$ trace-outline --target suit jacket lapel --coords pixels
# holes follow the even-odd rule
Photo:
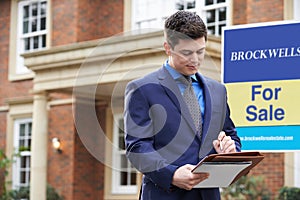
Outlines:
[[[178,110],[189,125],[193,130],[195,132],[196,132],[196,128],[193,122],[193,120],[186,104],[175,81],[169,73],[164,67],[163,67],[159,69],[158,74],[158,78],[160,83],[163,87],[167,94],[178,109]],[[175,95],[177,99],[174,99],[174,95]]]
[[[202,143],[201,148],[199,153],[199,157],[202,158],[206,156],[213,148],[213,140],[217,139],[218,134],[222,130],[224,123],[226,112],[225,107],[226,109],[225,90],[221,87],[215,83],[208,81],[203,78],[197,73],[197,78],[199,78],[202,80],[204,93],[205,97],[205,112],[202,136]],[[210,94],[214,93],[214,95]]]

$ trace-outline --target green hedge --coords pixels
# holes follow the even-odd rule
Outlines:
[[[243,176],[237,181],[233,184],[226,188],[222,188],[221,191],[222,200],[254,200],[258,199],[263,200],[270,200],[271,198],[270,192],[265,184],[264,178],[261,176]]]
[[[279,191],[278,200],[300,200],[300,188],[292,187],[282,187]]]
[[[0,200],[14,200],[27,199],[29,200],[30,196],[30,187],[21,187],[20,189],[16,190],[11,190],[4,194],[0,197]],[[47,185],[47,200],[63,200],[63,198],[56,192],[54,188],[49,185]]]

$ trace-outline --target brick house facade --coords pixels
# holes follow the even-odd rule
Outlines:
[[[108,141],[114,141],[114,133],[115,113],[122,113],[122,92],[115,90],[117,82],[121,90],[128,81],[154,69],[152,65],[136,70],[131,66],[150,63],[160,63],[165,59],[165,55],[161,48],[163,37],[162,32],[154,32],[135,35],[120,34],[131,30],[132,10],[134,0],[103,0],[99,1],[87,0],[47,0],[47,48],[23,53],[25,65],[32,71],[27,74],[17,74],[11,70],[16,68],[16,42],[18,22],[18,3],[22,1],[12,0],[0,0],[0,7],[0,148],[4,149],[7,155],[11,155],[14,151],[15,120],[27,118],[32,119],[32,136],[30,185],[31,189],[31,199],[45,199],[45,194],[44,186],[48,183],[67,200],[78,199],[82,200],[99,199],[136,199],[141,175],[137,174],[133,185],[138,186],[129,193],[117,191],[119,187],[114,186],[113,173],[114,154]],[[233,25],[293,19],[293,0],[258,1],[254,0],[231,0],[229,4],[230,11],[229,24]],[[287,185],[294,186],[293,179],[294,173],[290,172],[289,167],[294,160],[294,153],[274,153],[264,152],[265,160],[252,171],[249,175],[263,175],[267,185],[274,198],[282,186]],[[212,70],[204,67],[204,73],[220,81],[221,39],[217,36],[209,36],[208,40],[207,51],[217,68]],[[59,138],[62,145],[62,153],[54,152],[51,141],[55,137]],[[8,177],[0,177],[0,186],[10,180],[14,181],[14,168],[10,167]],[[92,105],[95,116],[99,123],[95,124],[91,123],[93,116],[83,114],[85,109],[90,109]],[[101,71],[103,63],[110,61],[111,68]],[[105,135],[100,136],[95,133],[101,127]],[[113,95],[121,102],[115,102],[111,100]],[[143,44],[151,45],[147,48],[143,50]],[[74,82],[78,90],[74,92]],[[89,98],[94,95],[93,103]],[[127,74],[133,70],[132,76]],[[121,76],[124,81],[119,82]]]

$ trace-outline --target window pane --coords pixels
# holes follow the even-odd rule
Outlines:
[[[225,27],[225,25],[221,25],[220,24],[219,28],[218,32],[219,30],[219,35],[222,35],[222,27]]]
[[[27,147],[28,151],[31,151],[31,139],[30,139],[28,140],[27,141],[27,146],[28,148]]]
[[[32,122],[28,123],[28,127],[29,131],[28,129],[28,135],[31,136],[32,128],[32,123],[30,123]]]
[[[176,10],[183,10],[184,7],[183,4],[177,3],[176,4]]]
[[[29,29],[28,31],[29,24],[28,21],[24,21],[23,24],[23,33],[28,33]]]
[[[39,45],[39,36],[34,36],[36,37],[33,37],[34,44],[33,45],[33,49],[38,49]]]
[[[46,47],[46,35],[42,35],[42,47]],[[30,132],[30,134],[31,134],[31,133]]]
[[[29,17],[29,6],[24,6],[23,9],[23,18],[25,19]]]
[[[176,6],[175,6],[177,10],[183,10],[184,9],[184,5],[182,1],[177,1],[176,4]]]
[[[195,0],[193,1],[188,1],[187,4],[187,9],[190,9],[195,8]]]
[[[210,34],[214,35],[215,33],[215,27],[213,26],[209,26],[207,27],[208,31],[208,34]]]
[[[30,50],[30,38],[25,38],[24,41],[24,50],[26,51]]]
[[[32,21],[31,19],[31,32],[33,32],[37,31],[37,19],[33,19]]]
[[[136,178],[137,174],[134,172],[131,173],[131,178],[130,185],[137,185],[136,179],[138,178]]]
[[[26,168],[26,156],[21,156],[20,161],[21,159],[21,166],[19,167],[23,168]]]
[[[121,155],[121,169],[129,168],[128,167],[128,163],[127,159],[125,155]]]
[[[226,0],[217,0],[217,3],[222,3],[226,2]]]
[[[125,172],[121,172],[121,178],[120,182],[121,180],[121,185],[127,185],[127,174],[129,173]]]
[[[44,17],[40,19],[40,30],[45,30],[46,28],[46,18]]]
[[[38,8],[37,3],[33,3],[32,6],[32,16],[37,16],[38,12]]]
[[[212,5],[214,0],[205,0],[205,5]]]
[[[42,15],[46,14],[46,2],[42,2],[40,8],[41,12],[41,16]]]
[[[20,136],[24,136],[25,134],[25,127],[26,129],[25,124],[20,124],[20,130],[19,134]]]
[[[20,173],[20,182],[21,184],[25,184],[26,182],[26,172],[22,171]]]
[[[215,22],[216,18],[215,20],[215,10],[209,10],[209,12],[208,10],[206,14],[207,18],[207,23]]]
[[[119,149],[121,150],[125,150],[125,142],[123,136],[120,136],[119,141]]]
[[[226,8],[221,8],[217,11],[219,12],[219,21],[223,21],[226,20]]]

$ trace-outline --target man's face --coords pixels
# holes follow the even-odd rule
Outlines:
[[[205,50],[206,44],[205,38],[204,37],[193,40],[194,39],[180,39],[177,45],[176,44],[172,50],[171,46],[165,42],[164,45],[166,52],[169,56],[169,63],[171,67],[172,67],[180,73],[184,75],[192,75],[196,73],[204,59]]]

